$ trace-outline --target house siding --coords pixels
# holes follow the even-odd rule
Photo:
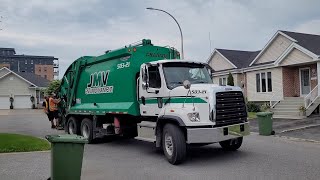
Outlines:
[[[283,91],[282,72],[282,67],[278,67],[276,68],[268,69],[256,71],[247,72],[246,74],[247,86],[247,97],[249,101],[263,101],[278,100],[282,100],[283,98]],[[256,73],[260,73],[261,72],[271,72],[272,84],[272,92],[256,92]]]
[[[232,69],[234,68],[227,60],[218,53],[215,53],[210,62],[209,63],[210,66],[216,71],[224,70],[228,69]]]
[[[258,58],[254,64],[266,63],[267,62],[276,61],[279,56],[289,47],[292,42],[292,41],[285,37],[279,34],[273,41],[270,45],[269,43],[269,47],[265,49],[262,55]]]
[[[30,84],[21,79],[13,74],[10,74],[5,77],[1,79],[0,80],[0,95],[34,95],[35,97],[35,91],[34,89],[30,89]]]
[[[304,63],[311,62],[313,61],[313,59],[304,53],[297,49],[293,49],[283,60],[280,64],[282,66],[292,65]]]

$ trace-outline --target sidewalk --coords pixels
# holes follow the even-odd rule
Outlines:
[[[310,117],[302,119],[273,119],[273,131],[274,129],[276,135],[291,137],[298,138],[320,141],[320,117],[319,115],[315,115]],[[249,119],[251,133],[252,132],[259,132],[257,119],[252,119],[250,121]]]

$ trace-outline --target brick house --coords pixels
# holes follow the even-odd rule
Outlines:
[[[213,78],[214,83],[222,85],[226,85],[226,79],[229,72],[232,73],[235,80],[235,85],[240,86],[243,90],[248,100],[259,103],[268,102],[275,114],[275,117],[296,118],[301,118],[309,115],[313,112],[318,110],[320,102],[320,89],[319,87],[320,81],[318,81],[320,74],[320,35],[309,34],[285,31],[277,31],[261,51],[246,51],[219,49],[215,49],[208,60],[208,64],[214,69]],[[302,107],[306,108],[305,113],[298,110]]]

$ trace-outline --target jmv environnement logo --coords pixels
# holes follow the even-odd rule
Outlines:
[[[88,84],[87,82],[87,87],[85,90],[85,94],[98,94],[109,93],[113,93],[113,86],[107,86],[108,78],[109,74],[109,70],[105,71],[103,71],[95,72],[90,75],[90,80]]]

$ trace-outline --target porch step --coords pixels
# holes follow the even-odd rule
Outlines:
[[[284,97],[284,100],[298,100],[303,101],[304,99],[304,97]]]
[[[274,115],[280,115],[295,116],[300,116],[300,112],[298,111],[271,111],[274,112]]]
[[[284,104],[280,103],[282,104],[278,103],[276,106],[276,108],[283,109],[300,109],[298,108],[302,105],[298,104]]]
[[[284,100],[282,101],[281,101],[277,104],[281,105],[279,104],[290,105],[304,105],[304,101],[295,101],[289,100],[291,101]]]
[[[302,119],[307,117],[304,116],[297,116],[283,115],[278,115],[274,114],[273,117],[275,119]]]
[[[295,112],[299,112],[299,109],[298,108],[284,107],[279,108],[281,107],[279,107],[275,109],[271,109],[272,112],[281,112],[286,111]]]

